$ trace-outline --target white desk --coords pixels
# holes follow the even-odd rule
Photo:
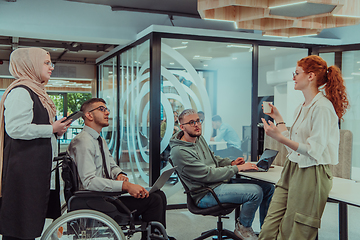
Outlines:
[[[349,204],[360,208],[360,183],[356,182],[352,180],[334,177],[332,190],[330,192],[329,196],[328,201],[333,202],[339,203],[339,240],[348,240],[347,205]],[[239,175],[259,180],[266,182],[275,184],[280,178],[281,172],[284,167],[276,166],[274,168],[270,168],[268,172],[240,172]]]

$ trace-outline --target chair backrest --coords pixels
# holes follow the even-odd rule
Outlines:
[[[62,173],[61,175],[64,182],[64,194],[66,202],[67,202],[74,193],[75,192],[79,190],[79,183],[80,183],[78,175],[77,167],[73,159],[66,153],[63,157],[62,160]]]
[[[184,188],[187,195],[187,207],[190,212],[194,214],[200,214],[205,216],[209,215],[214,216],[226,215],[232,212],[235,208],[239,207],[239,204],[227,203],[221,203],[220,205],[216,205],[212,207],[206,208],[202,208],[198,207],[191,195],[190,192],[191,191],[187,186],[182,180],[179,173],[177,172],[176,172],[180,181],[182,184]],[[174,165],[170,157],[169,160],[170,164],[174,167]],[[207,190],[203,189],[205,190],[203,191],[209,191]],[[177,171],[176,168],[175,171]]]
[[[197,214],[198,214],[198,207],[197,207],[195,202],[191,196],[190,191],[190,190],[187,186],[183,181],[176,169],[175,167],[175,171],[184,189],[186,194],[187,194],[187,206],[190,212]],[[169,158],[169,162],[174,168],[174,165],[171,159],[172,158]]]
[[[351,175],[352,155],[352,141],[353,139],[352,132],[348,130],[340,130],[340,134],[339,155],[339,163],[336,165],[331,165],[330,167],[332,171],[334,177],[339,177],[343,178],[350,179]]]
[[[343,178],[350,179],[351,171],[351,167],[352,145],[352,135],[351,131],[347,130],[340,130],[339,158],[339,162],[336,166],[330,165],[334,177],[339,177]],[[270,137],[265,134],[264,139],[264,149],[268,148],[280,151],[274,161],[274,165],[283,166],[285,162],[287,154],[287,151],[283,144],[282,144]]]

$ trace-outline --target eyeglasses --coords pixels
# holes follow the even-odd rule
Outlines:
[[[110,109],[106,107],[102,106],[100,106],[98,107],[93,109],[87,112],[93,112],[91,111],[99,110],[103,112],[104,112],[108,111],[110,114]]]
[[[44,64],[48,65],[50,67],[54,68],[55,66],[52,62],[48,61],[50,62],[44,62]]]
[[[294,72],[292,73],[293,77],[293,78],[298,75],[300,74],[298,72]]]
[[[193,120],[192,120],[186,123],[181,124],[181,125],[185,125],[188,124],[193,127],[197,124],[202,124],[203,120],[201,119],[199,119],[195,121]]]

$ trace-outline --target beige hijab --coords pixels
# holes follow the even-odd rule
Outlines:
[[[0,106],[0,197],[1,195],[1,187],[2,175],[3,161],[4,139],[4,125],[4,104],[7,94],[15,87],[20,85],[24,85],[30,88],[39,98],[41,102],[45,108],[48,112],[50,124],[51,122],[52,124],[56,115],[56,109],[54,103],[48,95],[45,90],[45,86],[42,82],[41,77],[41,72],[46,58],[49,53],[41,48],[19,48],[12,52],[10,59],[9,70],[12,76],[15,77],[15,81],[7,88],[1,99]]]

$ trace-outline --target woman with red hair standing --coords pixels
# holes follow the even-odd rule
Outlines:
[[[276,124],[271,121],[267,122],[263,119],[265,133],[279,142],[285,145],[289,153],[282,172],[281,178],[278,182],[266,217],[260,233],[259,239],[285,239],[308,240],[316,238],[320,222],[329,193],[332,187],[332,175],[329,165],[336,165],[338,161],[339,137],[339,122],[349,105],[343,79],[339,70],[335,65],[328,68],[325,61],[319,56],[312,55],[302,59],[297,62],[296,70],[293,74],[293,79],[295,83],[295,90],[301,90],[306,100],[296,109],[293,125],[288,132],[282,117],[275,106],[271,104],[272,110],[268,115],[274,119]]]

